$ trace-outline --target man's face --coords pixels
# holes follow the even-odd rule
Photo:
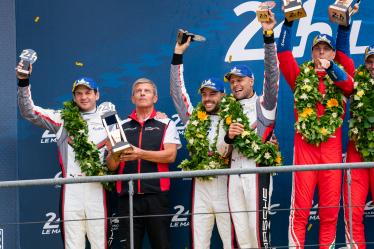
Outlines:
[[[218,112],[221,99],[224,94],[220,92],[207,87],[206,87],[202,89],[201,90],[202,103],[207,113],[214,114],[215,114]]]
[[[325,42],[319,42],[313,47],[312,52],[312,58],[315,59],[320,59],[333,60],[335,57],[335,51]]]
[[[367,69],[370,73],[372,78],[374,79],[374,54],[372,55],[370,55],[365,61],[365,65]]]
[[[78,85],[80,86],[77,86],[73,94],[73,97],[74,101],[80,109],[81,111],[86,112],[94,110],[96,106],[96,102],[99,98],[99,92],[94,93],[96,92],[95,91],[83,85]]]
[[[148,108],[153,107],[155,103],[156,103],[158,98],[155,94],[154,88],[153,88],[152,84],[148,83],[140,83],[135,86],[133,93],[132,100],[132,101],[135,106],[139,108]]]
[[[243,77],[235,75],[231,75],[229,80],[230,82],[230,86],[232,93],[235,98],[235,99],[239,100],[243,99],[248,98],[253,94],[253,89],[254,79],[247,76]]]

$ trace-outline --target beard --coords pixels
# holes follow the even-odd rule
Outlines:
[[[204,102],[203,105],[205,109],[208,114],[217,114],[217,113],[219,110],[219,103],[209,102]],[[208,109],[207,110],[206,104],[209,103],[210,103],[214,105],[214,106]]]

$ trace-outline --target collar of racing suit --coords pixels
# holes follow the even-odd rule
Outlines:
[[[247,106],[251,104],[255,104],[258,96],[257,95],[255,91],[254,94],[249,98],[247,98],[239,100],[240,104],[244,107],[245,106]]]

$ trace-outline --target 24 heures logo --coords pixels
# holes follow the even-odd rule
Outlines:
[[[190,210],[186,209],[183,205],[177,205],[173,207],[175,208],[173,209],[177,211],[173,216],[171,220],[170,227],[173,228],[184,227],[188,227],[190,224],[189,217],[190,219]],[[270,204],[269,215],[273,215],[272,216],[277,214],[277,208],[281,207],[279,203]]]
[[[183,123],[178,114],[173,114],[171,118],[175,123],[177,130],[180,135],[184,135],[184,133],[186,125],[184,124]]]
[[[42,133],[41,142],[39,143],[45,144],[52,143],[56,143],[56,135],[52,133],[49,132],[49,130],[45,130],[43,134]]]
[[[365,218],[374,218],[374,203],[372,199],[371,201],[367,202],[364,210]]]
[[[45,215],[48,219],[43,226],[42,231],[42,235],[47,235],[58,234],[61,232],[60,227],[60,219],[61,218],[57,217],[56,213],[52,212],[50,212]]]

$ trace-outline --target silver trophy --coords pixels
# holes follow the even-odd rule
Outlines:
[[[275,7],[276,3],[273,1],[266,1],[261,3],[256,11],[256,15],[259,22],[268,22],[270,19],[269,10],[270,10]]]
[[[288,21],[290,22],[291,21],[305,17],[306,17],[306,12],[302,5],[302,4],[301,0],[283,0],[284,9],[284,13],[287,20]]]
[[[132,150],[132,148],[130,144],[129,144],[127,140],[118,116],[116,111],[111,111],[107,112],[101,116],[102,122],[107,133],[111,144],[112,146],[112,155],[117,162],[121,154],[125,151]]]
[[[204,42],[206,41],[206,38],[200,35],[194,34],[187,31],[188,30],[179,29],[178,32],[177,37],[177,41],[179,44],[183,44],[188,41],[188,37],[191,37],[191,41],[195,41]]]
[[[23,63],[23,64],[22,68],[17,70],[18,72],[22,74],[29,75],[30,73],[30,64],[33,64],[37,59],[37,54],[34,50],[30,49],[27,49],[23,50],[20,56],[19,56]]]
[[[350,22],[350,17],[352,16],[355,4],[359,4],[361,0],[336,0],[334,4],[330,5],[328,10],[329,18],[331,21],[344,26],[348,26]]]

